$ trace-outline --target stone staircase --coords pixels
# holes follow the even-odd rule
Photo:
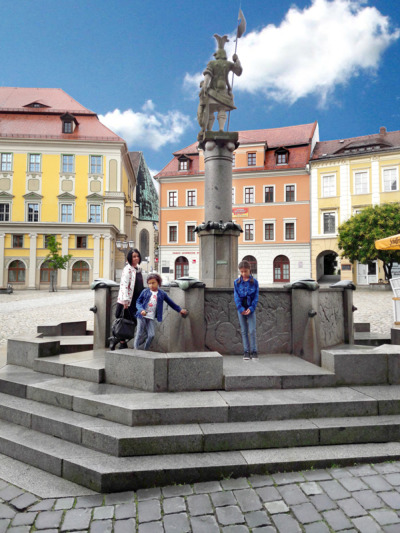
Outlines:
[[[9,364],[0,370],[0,452],[59,476],[101,492],[120,491],[173,483],[191,482],[259,473],[369,461],[375,462],[400,458],[400,389],[393,369],[397,354],[395,347],[372,349],[354,347],[329,351],[322,356],[331,364],[338,357],[339,363],[348,352],[349,382],[364,355],[377,362],[377,371],[368,373],[367,382],[336,387],[336,377],[343,379],[343,373],[320,368],[290,356],[262,356],[259,363],[243,363],[238,357],[224,358],[224,390],[185,392],[146,392],[104,382],[105,359],[115,354],[103,350],[53,355],[30,359],[25,366]]]

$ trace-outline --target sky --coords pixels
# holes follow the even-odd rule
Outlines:
[[[185,0],[0,0],[3,15],[0,20],[0,82],[2,86],[62,88],[81,104],[97,113],[101,121],[126,140],[129,149],[142,151],[148,166],[156,174],[172,159],[172,153],[195,142],[199,128],[196,118],[199,86],[203,71],[216,49],[215,33],[231,37],[226,49],[231,60],[239,8],[243,11],[247,24],[246,32],[237,42],[237,53],[243,67],[243,75],[234,79],[233,92],[237,109],[231,113],[230,131],[281,127],[319,121],[320,141],[377,133],[382,125],[390,131],[400,130],[400,14],[399,0],[240,0],[204,0],[200,2]]]

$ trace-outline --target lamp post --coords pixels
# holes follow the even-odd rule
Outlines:
[[[117,240],[116,242],[116,246],[118,250],[123,251],[125,256],[125,261],[126,263],[126,258],[129,251],[129,250],[133,249],[135,245],[134,241],[123,241]]]

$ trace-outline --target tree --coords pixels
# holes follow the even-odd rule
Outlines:
[[[48,235],[46,241],[48,251],[49,249],[49,253],[46,257],[47,263],[51,269],[50,274],[50,287],[49,291],[53,293],[56,289],[56,285],[57,271],[60,269],[66,269],[69,260],[71,259],[72,255],[68,254],[64,255],[59,255],[62,248],[61,244],[57,241],[55,235]]]
[[[338,247],[342,251],[341,256],[346,257],[352,262],[357,261],[364,264],[377,259],[382,260],[386,279],[388,280],[392,278],[391,270],[394,262],[400,262],[400,253],[397,251],[384,251],[375,249],[375,241],[384,238],[400,233],[400,206],[397,202],[392,204],[383,204],[365,208],[362,212],[350,218],[339,227]]]

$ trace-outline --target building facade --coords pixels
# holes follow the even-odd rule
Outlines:
[[[125,141],[101,124],[96,114],[84,107],[60,89],[1,88],[0,93],[0,277],[0,286],[11,282],[15,288],[39,289],[49,287],[50,272],[46,262],[46,237],[54,234],[62,246],[62,254],[72,254],[67,270],[59,270],[57,284],[60,289],[87,287],[97,277],[114,278],[125,264],[125,255],[115,247],[116,241],[135,241],[137,221],[135,195],[136,179]]]
[[[311,270],[310,196],[308,163],[313,149],[318,139],[318,123],[272,129],[245,131],[239,132],[239,147],[235,150],[233,159],[232,218],[242,226],[243,232],[239,238],[239,261],[245,258],[250,261],[253,271],[261,284],[285,283],[291,280],[310,276]],[[204,220],[204,158],[202,152],[195,143],[174,153],[174,157],[156,177],[160,184],[160,245],[159,250],[160,270],[165,279],[169,280],[186,275],[199,277],[199,243],[194,228]]]
[[[312,273],[315,280],[327,274],[340,274],[342,279],[350,280],[359,285],[367,285],[386,279],[380,260],[365,265],[357,262],[353,265],[345,258],[340,259],[337,242],[338,226],[349,218],[368,206],[400,201],[399,173],[400,167],[400,131],[388,132],[383,126],[378,134],[317,143],[310,162],[311,170],[312,241]]]

